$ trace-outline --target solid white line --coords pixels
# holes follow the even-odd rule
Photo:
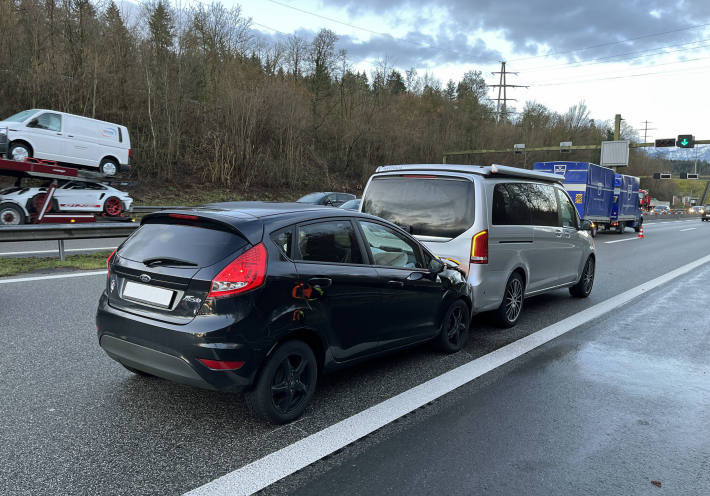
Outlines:
[[[384,426],[402,416],[434,400],[575,328],[622,306],[646,292],[689,272],[710,261],[710,255],[708,255],[606,300],[488,354],[449,371],[298,441],[191,491],[185,494],[189,496],[236,495],[247,495],[259,491]]]
[[[10,252],[1,252],[0,256],[11,255],[39,254],[48,253],[58,253],[58,249],[54,249],[52,250],[36,250],[32,251]],[[85,248],[81,248],[65,249],[65,252],[73,252],[99,250],[112,250],[116,248],[115,246],[111,247],[107,247]]]
[[[692,230],[696,230],[698,228],[692,227],[694,228],[688,228],[679,230],[679,232],[683,232]]]
[[[608,244],[609,244],[621,242],[632,240],[639,239],[638,237],[634,237],[632,238],[627,238],[611,241],[607,241],[603,243]]]
[[[100,271],[93,271],[73,273],[65,274],[51,275],[31,277],[20,278],[4,279],[0,279],[0,284],[14,283],[35,281],[53,279],[57,279],[79,277],[91,276],[96,275],[104,275],[108,272],[105,269]]]

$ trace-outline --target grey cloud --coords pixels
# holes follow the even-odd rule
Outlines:
[[[512,43],[517,54],[535,55],[539,52],[541,45],[546,44],[554,52],[566,52],[580,48],[605,44],[593,49],[564,54],[569,59],[587,58],[618,53],[620,47],[641,49],[698,39],[703,30],[699,29],[680,31],[659,36],[648,37],[618,45],[606,45],[609,43],[659,32],[665,32],[685,28],[690,25],[710,22],[710,3],[706,0],[685,0],[681,3],[656,0],[586,0],[574,2],[567,0],[447,0],[389,0],[385,3],[378,0],[322,0],[325,5],[344,8],[353,16],[365,13],[395,14],[405,8],[415,14],[433,6],[445,9],[449,15],[446,21],[448,29],[455,33],[468,33],[479,28],[488,31],[501,30],[508,41]],[[657,18],[651,15],[650,11],[656,11],[661,15]]]
[[[348,35],[339,35],[336,47],[347,51],[349,59],[356,63],[366,59],[385,59],[388,64],[404,70],[410,67],[422,68],[431,65],[450,63],[457,63],[477,65],[500,61],[501,55],[496,51],[489,49],[483,41],[479,39],[473,43],[469,42],[464,34],[450,35],[443,29],[436,37],[411,32],[403,38],[396,38],[390,35],[373,35],[366,41],[361,41]],[[316,32],[302,29],[293,33],[309,41],[315,36]],[[287,37],[282,34],[277,33],[272,35],[270,39],[283,41]],[[259,39],[266,40],[270,36],[263,33],[258,33]]]

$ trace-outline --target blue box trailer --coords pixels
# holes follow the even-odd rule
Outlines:
[[[614,197],[611,214],[611,221],[617,223],[617,228],[623,232],[624,227],[632,227],[638,232],[643,221],[639,198],[639,192],[640,180],[638,177],[621,174],[616,174],[615,180]]]
[[[553,161],[549,162],[537,162],[532,166],[535,170],[565,175],[564,185],[575,205],[581,218],[593,222],[592,235],[595,236],[598,230],[614,229],[618,232],[622,232],[626,226],[638,228],[640,224],[640,210],[638,204],[638,190],[639,182],[638,178],[617,174],[611,169],[588,162]],[[635,198],[636,211],[631,207]],[[623,188],[624,195],[620,194]]]

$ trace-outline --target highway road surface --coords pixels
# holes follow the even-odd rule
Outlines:
[[[87,273],[40,273],[0,279],[0,340],[0,494],[242,494],[259,490],[269,494],[371,494],[601,494],[709,494],[710,452],[710,334],[705,292],[710,275],[710,224],[691,219],[646,224],[644,240],[632,233],[599,235],[596,239],[598,261],[595,288],[587,300],[576,300],[565,289],[527,300],[519,325],[506,331],[491,326],[489,315],[477,315],[469,342],[461,353],[445,356],[424,345],[324,377],[303,419],[279,428],[250,419],[241,396],[205,391],[160,380],[135,376],[107,357],[97,345],[94,318],[97,300],[106,280],[101,270]]]

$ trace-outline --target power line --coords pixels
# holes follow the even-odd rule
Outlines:
[[[706,38],[697,41],[679,44],[662,46],[644,50],[640,50],[602,57],[593,58],[572,63],[567,63],[544,66],[526,70],[527,73],[534,72],[538,72],[549,69],[560,68],[564,69],[580,67],[590,65],[596,65],[602,63],[613,63],[645,57],[649,55],[662,55],[684,51],[688,50],[692,50],[710,47],[710,44],[706,44],[666,51],[667,48],[671,48],[688,45],[702,43],[710,41],[710,38]],[[634,54],[642,54],[632,57],[625,57],[627,55],[632,55]],[[619,60],[610,60],[618,57],[624,57]]]
[[[586,83],[592,82],[623,79],[655,75],[677,73],[677,68],[676,70],[664,71],[659,71],[647,73],[642,73],[598,78],[570,81],[543,83],[534,83],[530,86],[536,87],[555,86]],[[693,68],[684,72],[686,74],[694,73],[698,71],[704,71],[710,68],[710,66],[703,66],[701,67]],[[708,59],[709,57],[704,57],[702,58],[689,60],[686,62]],[[676,62],[673,64],[682,63],[684,62]],[[667,64],[658,64],[661,65],[669,65]]]
[[[652,33],[632,38],[628,38],[614,42],[610,42],[564,51],[554,52],[546,54],[510,60],[510,62],[514,62],[534,59],[548,57],[581,51],[607,46],[611,46],[641,39],[673,33],[685,31],[710,26],[709,22],[704,24],[694,25],[683,28],[660,32]]]

